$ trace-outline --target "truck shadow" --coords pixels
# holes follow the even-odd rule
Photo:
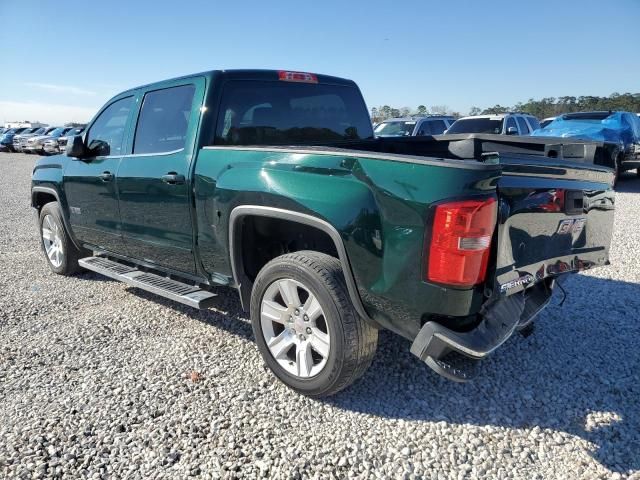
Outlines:
[[[640,285],[575,274],[565,282],[568,295],[563,306],[559,306],[559,294],[537,320],[535,333],[526,339],[517,334],[485,361],[480,376],[471,383],[458,384],[439,377],[409,353],[409,341],[382,331],[377,357],[361,382],[325,402],[340,408],[378,416],[415,421],[444,421],[448,423],[503,426],[507,428],[540,428],[576,435],[593,444],[591,455],[606,468],[621,473],[640,469],[640,349],[637,344],[640,333]]]
[[[621,473],[640,469],[640,350],[637,346],[640,330],[637,313],[640,309],[640,285],[582,275],[572,275],[564,283],[568,295],[563,305],[559,305],[562,296],[557,290],[553,301],[537,320],[535,333],[526,339],[517,334],[483,363],[481,375],[471,383],[459,384],[441,378],[409,353],[409,342],[388,332],[381,332],[377,355],[371,367],[361,380],[337,395],[321,401],[340,409],[392,419],[500,426],[513,429],[538,427],[543,430],[575,435],[591,443],[591,455],[608,470]],[[142,298],[162,304],[190,317],[248,340],[253,336],[247,314],[242,312],[234,290],[222,290],[219,311],[199,311],[130,287],[130,292]]]

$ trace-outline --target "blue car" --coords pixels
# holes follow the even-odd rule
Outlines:
[[[640,177],[640,119],[636,114],[622,111],[593,111],[564,114],[557,117],[545,127],[534,131],[531,136],[572,138],[613,143],[618,145],[615,164],[616,174],[628,170],[635,169]]]
[[[20,134],[29,129],[25,128],[12,128],[7,130],[0,135],[0,151],[13,151],[13,140],[15,135]]]

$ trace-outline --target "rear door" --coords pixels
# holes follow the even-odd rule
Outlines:
[[[161,88],[156,88],[141,92],[139,113],[129,148],[131,153],[124,156],[117,175],[117,182],[123,235],[127,251],[131,257],[182,272],[195,273],[195,264],[193,252],[193,227],[191,218],[189,173],[204,92],[204,78],[192,78],[166,84]]]
[[[498,183],[499,205],[496,281],[495,288],[504,295],[516,293],[545,278],[567,272],[582,270],[608,263],[614,212],[614,193],[611,186],[613,174],[610,169],[564,160],[539,160],[534,157],[502,158],[503,174]]]

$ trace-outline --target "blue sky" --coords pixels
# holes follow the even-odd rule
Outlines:
[[[112,95],[132,86],[214,68],[269,68],[318,72],[351,78],[360,85],[369,107],[387,104],[394,106],[445,105],[464,114],[473,106],[509,105],[535,97],[571,95],[607,95],[613,92],[640,92],[640,0],[537,1],[533,2],[487,0],[413,1],[240,1],[70,1],[60,2],[0,0],[0,43],[2,50],[0,72],[0,122],[21,118],[57,123],[72,120],[86,120]]]

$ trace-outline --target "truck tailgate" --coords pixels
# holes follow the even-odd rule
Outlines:
[[[500,161],[504,171],[498,183],[499,206],[496,257],[495,287],[500,294],[509,295],[521,291],[545,278],[567,272],[576,271],[608,264],[610,246],[614,215],[613,172],[607,168],[564,160],[509,157],[504,156]]]

